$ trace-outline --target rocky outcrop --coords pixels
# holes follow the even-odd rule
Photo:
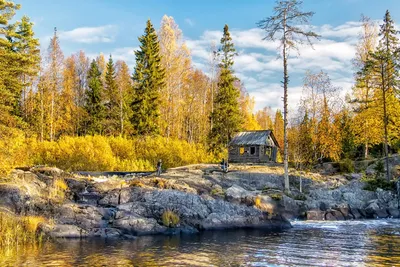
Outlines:
[[[212,229],[245,228],[283,229],[291,227],[290,223],[284,218],[277,214],[269,213],[254,206],[254,199],[257,192],[250,192],[235,184],[224,190],[218,183],[210,186],[211,190],[218,188],[223,193],[214,196],[206,190],[202,191],[199,187],[195,189],[181,181],[153,178],[148,178],[132,183],[119,180],[105,179],[98,182],[89,179],[73,177],[55,168],[45,168],[31,172],[17,171],[14,178],[18,185],[0,185],[0,207],[19,214],[28,215],[33,214],[52,218],[54,224],[41,226],[42,231],[53,237],[79,238],[84,237],[117,237],[132,238],[139,235],[160,234],[193,233],[204,230]],[[47,189],[53,182],[54,177],[63,177],[68,186],[64,201],[56,202],[47,198],[48,194]],[[177,217],[178,222],[172,225],[165,223],[163,216],[168,211]],[[23,176],[29,175],[29,180],[24,180]],[[25,188],[22,184],[30,184]],[[195,194],[201,190],[203,194]]]

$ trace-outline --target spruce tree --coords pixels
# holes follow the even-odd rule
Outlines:
[[[380,106],[384,129],[383,138],[384,150],[386,165],[386,180],[390,180],[390,174],[388,154],[389,154],[389,124],[395,123],[395,116],[398,120],[398,108],[400,105],[398,98],[395,97],[399,92],[399,86],[398,82],[400,78],[399,71],[399,41],[396,35],[395,24],[390,15],[389,11],[386,11],[384,19],[380,29],[379,36],[380,38],[378,47],[375,52],[370,53],[370,58],[367,63],[365,68],[365,72],[371,72],[373,83],[377,89],[375,93],[376,103]]]
[[[119,129],[119,125],[118,92],[118,87],[116,82],[116,78],[115,67],[111,55],[106,67],[104,90],[105,100],[106,112],[105,133],[109,135],[116,135]]]
[[[39,51],[39,41],[34,36],[31,23],[28,17],[24,16],[21,20],[13,23],[9,23],[13,18],[20,5],[14,3],[10,1],[1,0],[0,3],[0,123],[10,126],[23,126],[21,115],[23,115],[23,108],[21,108],[21,98],[24,99],[21,95],[26,96],[26,94],[22,94],[30,83],[32,78],[37,74],[40,60]]]
[[[86,121],[86,133],[94,135],[95,134],[102,134],[103,130],[103,125],[105,117],[105,108],[103,104],[102,97],[103,90],[101,80],[101,74],[95,60],[93,60],[90,66],[88,73],[88,88],[86,92],[86,102],[85,109],[87,113],[88,117]]]
[[[239,107],[238,98],[240,97],[240,93],[238,89],[235,85],[236,77],[234,76],[232,67],[234,63],[233,59],[236,54],[233,42],[229,32],[228,25],[225,25],[223,35],[221,39],[221,46],[219,53],[222,57],[220,65],[219,63],[220,71],[217,94],[214,100],[214,110],[211,115],[211,118],[213,122],[213,126],[209,134],[210,150],[216,152],[221,152],[223,148],[227,146],[234,134],[240,130],[240,126],[242,123],[242,119]]]
[[[131,122],[134,130],[134,134],[139,135],[150,135],[159,133],[160,99],[159,93],[165,85],[165,71],[161,64],[160,48],[156,32],[150,20],[148,20],[146,25],[145,32],[142,36],[138,38],[140,43],[140,47],[138,51],[135,51],[136,61],[136,65],[133,76],[134,85],[133,88],[133,100],[131,105],[132,113]]]

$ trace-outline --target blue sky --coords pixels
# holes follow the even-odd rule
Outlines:
[[[282,89],[280,83],[282,75],[281,61],[277,56],[276,45],[261,40],[263,33],[255,27],[257,21],[270,15],[275,1],[269,0],[223,0],[216,1],[148,0],[144,1],[114,0],[15,0],[23,6],[18,15],[28,15],[35,23],[34,29],[43,46],[46,47],[54,27],[58,28],[62,48],[66,56],[83,49],[89,56],[94,57],[101,52],[107,55],[111,53],[115,59],[124,59],[132,68],[134,64],[134,50],[138,45],[137,37],[142,34],[147,18],[151,19],[155,27],[159,28],[162,16],[166,14],[173,17],[182,30],[188,46],[191,50],[195,67],[200,68],[207,72],[208,52],[211,42],[219,42],[224,24],[229,25],[239,55],[236,59],[235,67],[237,76],[244,82],[246,88],[256,101],[256,110],[268,105],[274,109],[282,107]],[[291,58],[289,68],[291,79],[289,90],[289,101],[290,109],[295,109],[301,95],[303,77],[307,69],[316,72],[323,70],[329,74],[334,85],[342,87],[342,96],[351,89],[353,73],[351,60],[354,56],[354,49],[360,29],[358,23],[361,13],[375,20],[381,20],[387,8],[396,22],[400,22],[400,6],[398,0],[304,0],[303,10],[316,12],[311,23],[322,37],[321,40],[316,42],[313,49],[305,47],[300,50],[300,56]]]

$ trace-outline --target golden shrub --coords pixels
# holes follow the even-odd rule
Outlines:
[[[179,216],[174,212],[170,210],[167,210],[163,212],[162,217],[162,221],[164,226],[173,228],[174,227],[178,226],[178,225],[180,221]]]

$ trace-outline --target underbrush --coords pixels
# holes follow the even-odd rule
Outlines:
[[[390,181],[385,180],[387,179],[380,178],[370,177],[366,177],[361,180],[366,183],[364,190],[372,191],[376,191],[379,187],[380,188],[387,191],[395,191],[396,189],[396,183],[394,180]]]
[[[69,171],[85,170],[90,171],[153,171],[158,160],[161,159],[163,168],[167,168],[191,164],[216,162],[217,158],[208,152],[206,147],[200,144],[192,144],[185,141],[171,139],[160,137],[136,137],[130,138],[116,137],[94,136],[70,137],[66,136],[52,142],[48,141],[40,142],[32,138],[25,138],[22,132],[14,129],[6,131],[0,131],[0,174],[7,174],[13,167],[28,165],[43,165],[54,166]]]
[[[41,243],[43,239],[43,235],[39,231],[39,225],[45,222],[45,219],[43,217],[33,216],[27,216],[21,217],[6,213],[0,211],[0,248],[9,247],[13,247],[30,244],[36,244]]]

